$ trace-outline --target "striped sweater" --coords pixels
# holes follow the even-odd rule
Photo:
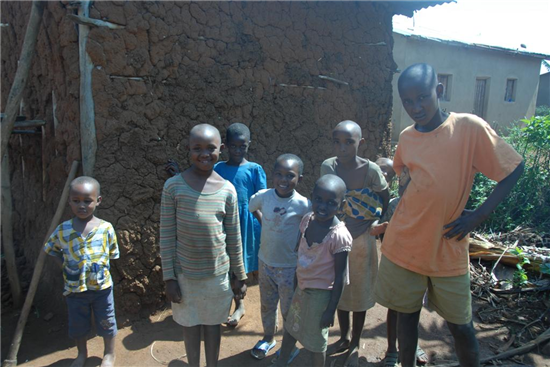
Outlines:
[[[240,281],[246,279],[242,256],[242,249],[238,211],[238,204],[236,190],[228,180],[218,191],[211,193],[202,193],[195,190],[188,185],[180,174],[167,180],[164,186],[162,195],[160,216],[160,253],[164,280],[177,279],[178,274],[182,274],[189,278],[198,279],[219,275],[232,271]]]

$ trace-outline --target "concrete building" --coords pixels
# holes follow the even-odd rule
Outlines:
[[[538,93],[536,102],[536,106],[550,106],[550,71],[540,75],[539,82]]]
[[[541,63],[548,55],[538,54],[492,46],[473,44],[422,36],[401,30],[394,30],[394,59],[400,71],[412,64],[423,62],[431,64],[438,74],[439,81],[447,88],[440,102],[440,106],[447,111],[476,113],[497,128],[501,128],[509,126],[518,119],[531,117],[535,113]],[[393,88],[392,140],[397,141],[401,131],[413,122],[403,108],[397,89],[398,72],[394,77]]]

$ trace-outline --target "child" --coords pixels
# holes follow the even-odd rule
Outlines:
[[[64,293],[67,303],[69,327],[69,337],[76,339],[78,355],[71,366],[76,367],[84,366],[87,356],[87,335],[91,328],[92,309],[94,316],[97,334],[104,338],[104,354],[101,367],[113,366],[115,361],[115,337],[117,330],[114,307],[113,284],[110,272],[110,259],[119,259],[119,253],[116,234],[111,224],[96,217],[94,213],[101,202],[100,185],[94,178],[83,176],[73,180],[70,185],[69,204],[75,217],[59,225],[45,244],[44,251],[53,257],[63,270],[64,282]]]
[[[258,164],[247,161],[246,156],[250,143],[250,131],[246,125],[239,123],[234,123],[227,128],[225,143],[229,153],[229,161],[217,163],[214,169],[219,175],[233,184],[237,192],[238,200],[241,235],[243,247],[243,260],[246,273],[258,271],[258,255],[260,244],[260,225],[255,215],[260,216],[260,212],[249,213],[248,206],[250,197],[259,191],[266,188],[266,176],[262,167]],[[244,300],[239,297],[235,297],[235,312],[227,319],[227,325],[235,327],[245,313]]]
[[[328,174],[334,174],[343,179],[347,188],[346,196],[347,202],[344,208],[344,221],[353,238],[353,244],[349,262],[350,284],[345,287],[338,307],[338,318],[342,337],[331,347],[331,354],[348,350],[344,366],[357,366],[359,345],[367,310],[375,305],[372,293],[378,267],[378,258],[375,238],[369,234],[369,229],[374,220],[379,219],[388,204],[389,198],[388,185],[379,167],[373,162],[357,156],[358,149],[364,142],[360,126],[355,122],[347,120],[339,123],[332,132],[333,141],[336,157],[330,158],[323,162],[321,168],[321,176]],[[349,312],[353,312],[353,329],[350,341],[350,327]]]
[[[298,286],[294,295],[285,325],[285,329],[280,357],[276,361],[278,366],[287,365],[281,361],[287,361],[297,340],[313,354],[310,366],[324,367],[329,328],[334,322],[334,316],[344,285],[348,280],[347,267],[348,253],[352,247],[352,237],[344,223],[339,221],[336,215],[345,203],[346,184],[337,176],[328,174],[322,177],[316,182],[312,195],[313,212],[306,215],[300,225],[300,236],[298,255],[298,266],[296,274]]]
[[[261,302],[261,313],[264,335],[251,350],[251,354],[254,358],[262,360],[275,345],[274,335],[277,329],[277,307],[280,300],[282,319],[286,319],[294,291],[293,283],[297,264],[296,242],[299,232],[300,222],[305,214],[309,212],[309,201],[294,189],[302,179],[303,171],[303,163],[300,158],[292,154],[283,154],[277,158],[274,168],[273,177],[273,189],[261,190],[250,199],[249,208],[251,212],[260,211],[262,220],[261,245],[259,255],[259,282]],[[297,355],[298,349],[293,352],[293,357]]]
[[[200,344],[202,331],[205,343],[206,365],[215,367],[218,361],[221,336],[221,324],[227,320],[233,296],[231,290],[240,297],[244,297],[246,290],[244,282],[246,276],[242,259],[242,250],[238,212],[238,200],[234,186],[214,171],[214,166],[218,159],[222,146],[220,134],[216,128],[207,124],[199,124],[190,131],[189,144],[191,166],[182,173],[167,180],[164,186],[161,202],[160,235],[160,252],[167,299],[172,302],[173,317],[176,322],[183,326],[183,334],[189,366],[200,366]],[[230,270],[236,277],[231,288],[229,277]]]
[[[369,233],[374,236],[378,236],[382,239],[388,224],[410,179],[408,175],[408,171],[405,166],[399,179],[399,196],[390,200],[388,208],[384,215],[379,222],[374,222]],[[399,354],[397,348],[397,312],[388,308],[387,317],[387,337],[388,347],[384,361],[384,367],[397,367]],[[379,158],[376,162],[382,171],[390,186],[396,174],[393,168],[393,161],[388,158]],[[416,360],[418,364],[425,364],[429,362],[428,357],[424,350],[418,346],[416,353]]]
[[[402,131],[394,160],[394,170],[399,174],[408,166],[411,179],[388,226],[382,246],[382,257],[375,290],[377,302],[398,312],[398,337],[400,363],[405,367],[415,366],[419,320],[424,294],[427,288],[429,305],[445,319],[453,337],[460,366],[479,366],[479,348],[472,323],[468,246],[468,233],[487,218],[491,212],[513,188],[523,170],[522,158],[490,128],[482,118],[468,114],[446,113],[440,109],[438,100],[443,94],[443,84],[438,84],[435,70],[427,64],[415,64],[403,71],[398,81],[398,89],[404,108],[415,123]],[[464,210],[477,171],[499,182],[485,203],[473,211]]]

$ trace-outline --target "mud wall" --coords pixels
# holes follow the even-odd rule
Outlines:
[[[164,165],[168,158],[177,159],[184,168],[188,163],[185,149],[187,133],[197,123],[211,123],[223,130],[232,122],[242,122],[250,126],[252,138],[249,160],[263,164],[269,179],[275,157],[286,152],[298,154],[305,162],[304,183],[298,189],[308,195],[318,174],[321,161],[332,155],[330,131],[342,119],[353,119],[362,126],[366,142],[360,154],[372,159],[389,151],[392,94],[391,83],[395,65],[392,58],[391,12],[387,5],[378,3],[248,2],[243,3],[203,2],[95,2],[89,16],[126,26],[122,29],[92,28],[88,44],[88,52],[94,64],[93,82],[98,148],[95,175],[102,185],[103,200],[98,215],[114,224],[119,238],[122,258],[112,263],[118,311],[130,315],[146,314],[163,303],[162,284],[157,245],[160,195],[165,178]],[[79,157],[78,108],[78,52],[76,27],[62,15],[73,12],[58,2],[48,3],[39,42],[39,56],[34,63],[26,105],[33,116],[48,120],[47,200],[36,207],[29,200],[39,201],[42,187],[40,143],[29,139],[18,149],[18,138],[12,139],[14,204],[20,211],[15,230],[29,263],[36,255],[36,247],[45,232],[71,161]],[[2,49],[19,49],[29,5],[2,2],[2,22],[11,24],[3,31]],[[12,80],[18,53],[2,52],[2,80]],[[53,128],[51,89],[57,92],[57,129]],[[46,278],[59,285],[61,276],[48,267]],[[35,194],[30,198],[20,185],[26,182]],[[26,159],[26,179],[21,176],[20,159]],[[6,101],[8,89],[2,84],[2,101]]]

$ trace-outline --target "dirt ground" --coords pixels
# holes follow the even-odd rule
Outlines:
[[[120,328],[116,342],[117,366],[187,366],[181,328],[172,319],[171,310],[167,308],[150,317]],[[68,366],[77,353],[72,341],[67,336],[66,316],[62,312],[54,313],[52,319],[36,310],[29,318],[24,334],[18,360],[20,366]],[[265,360],[257,361],[250,356],[250,350],[262,336],[262,331],[259,306],[259,288],[257,284],[250,284],[246,300],[247,312],[236,329],[223,327],[219,367],[270,367],[273,351]],[[420,344],[430,357],[430,365],[444,364],[456,360],[450,334],[443,320],[435,312],[424,309],[421,316],[420,329]],[[383,366],[383,360],[386,349],[386,331],[385,327],[386,309],[377,304],[373,309],[368,311],[366,323],[363,331],[360,354],[360,367]],[[482,357],[494,355],[497,348],[502,347],[508,339],[508,329],[500,324],[484,324],[474,316],[475,327],[480,344]],[[504,361],[502,366],[550,366],[550,358],[538,349],[515,360]],[[2,313],[2,360],[5,358],[18,316],[15,312]],[[88,341],[89,356],[86,367],[100,366],[103,349],[102,338],[95,336]],[[307,366],[309,362],[308,352],[303,349],[291,366]],[[343,365],[344,355],[337,355],[328,358],[326,366],[339,367]],[[330,330],[329,343],[336,341],[339,336],[338,323]],[[279,332],[276,336],[277,344],[275,350],[280,348],[283,333]],[[474,303],[474,315],[476,308],[481,305]],[[200,359],[204,366],[204,353]]]

